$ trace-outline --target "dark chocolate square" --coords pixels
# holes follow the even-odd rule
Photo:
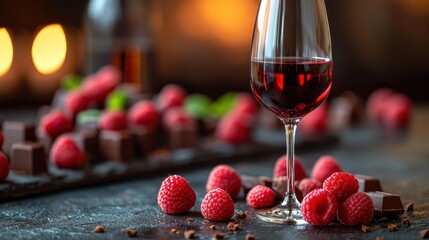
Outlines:
[[[194,147],[197,145],[198,141],[198,133],[196,127],[189,126],[186,126],[182,127],[178,127],[170,129],[169,129],[168,133],[169,139],[169,146],[171,149],[182,148],[187,148]]]
[[[358,191],[361,192],[369,192],[382,191],[381,185],[379,180],[376,178],[369,176],[356,174],[355,176],[358,181],[359,185],[359,187]]]
[[[131,135],[135,144],[135,149],[139,156],[143,156],[155,150],[157,147],[159,143],[158,138],[158,132],[155,130],[148,130],[144,128],[139,128],[135,127],[130,130]]]
[[[11,162],[10,166],[12,171],[17,173],[31,175],[37,175],[44,174],[48,172],[46,159],[43,145],[39,142],[35,142],[25,141],[27,142],[14,143],[11,148]]]
[[[11,155],[11,150],[12,144],[21,142],[26,141],[36,141],[35,126],[34,124],[29,122],[11,121],[5,121],[3,124],[3,133],[4,137],[3,150],[7,155]]]
[[[99,137],[99,153],[101,157],[105,160],[111,160],[120,162],[124,162],[130,160],[134,157],[134,145],[131,136],[128,131],[117,131],[101,130]]]

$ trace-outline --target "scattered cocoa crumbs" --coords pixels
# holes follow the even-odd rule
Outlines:
[[[189,217],[187,218],[186,219],[188,223],[195,221],[194,220],[194,219]]]
[[[398,230],[398,226],[395,224],[389,224],[387,228],[388,228],[389,231],[397,231]]]
[[[423,229],[425,230],[421,230],[420,233],[421,238],[429,238],[429,229]]]
[[[105,227],[103,226],[97,225],[99,226],[96,226],[93,230],[94,233],[104,233],[105,231]]]
[[[213,239],[224,239],[224,233],[220,232],[216,232],[213,236]]]
[[[238,212],[236,213],[236,217],[239,219],[243,219],[247,217],[247,212],[245,211],[243,212]]]
[[[410,219],[406,218],[402,220],[402,225],[405,227],[409,227],[411,225],[409,220]]]
[[[378,220],[381,222],[387,222],[388,218],[387,220],[387,217],[382,217]]]
[[[235,231],[239,229],[239,224],[233,222],[229,222],[227,226],[227,229],[230,231]]]
[[[184,238],[187,239],[191,239],[195,238],[195,230],[188,230],[184,232]]]
[[[137,230],[133,229],[125,229],[125,232],[126,236],[131,237],[137,237],[138,233]]]
[[[213,230],[217,229],[216,228],[216,226],[212,224],[211,226],[210,224],[210,229]]]
[[[407,204],[406,205],[404,208],[404,209],[406,212],[411,211],[409,212],[413,211],[414,206],[414,202],[412,201]]]
[[[384,240],[384,238],[380,237],[376,237],[376,239],[374,240]]]
[[[172,233],[179,234],[180,232],[178,229],[174,228],[172,228],[171,231]]]
[[[255,240],[256,239],[256,235],[252,234],[246,234],[245,239],[246,240]]]
[[[362,232],[367,233],[365,232],[370,232],[371,228],[368,226],[364,225],[363,224],[361,228]]]

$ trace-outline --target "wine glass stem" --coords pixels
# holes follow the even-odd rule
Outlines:
[[[284,121],[285,130],[286,134],[286,156],[287,162],[286,167],[287,175],[286,196],[291,195],[295,195],[295,189],[294,184],[295,180],[294,167],[294,160],[295,140],[296,130],[299,120],[294,120],[292,121]],[[285,201],[287,200],[286,198]]]

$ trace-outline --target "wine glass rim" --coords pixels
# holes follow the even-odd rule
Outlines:
[[[254,62],[262,62],[270,63],[281,62],[287,60],[302,60],[302,62],[308,62],[306,61],[315,62],[313,61],[320,62],[327,62],[332,61],[332,58],[326,57],[308,57],[286,56],[282,57],[264,58],[259,59],[257,58],[252,58],[251,61]]]

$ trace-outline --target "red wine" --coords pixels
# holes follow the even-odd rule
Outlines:
[[[320,58],[285,58],[265,61],[251,61],[251,86],[253,94],[260,103],[272,111],[280,118],[301,118],[319,106],[327,97],[331,89],[332,77],[332,61]]]

